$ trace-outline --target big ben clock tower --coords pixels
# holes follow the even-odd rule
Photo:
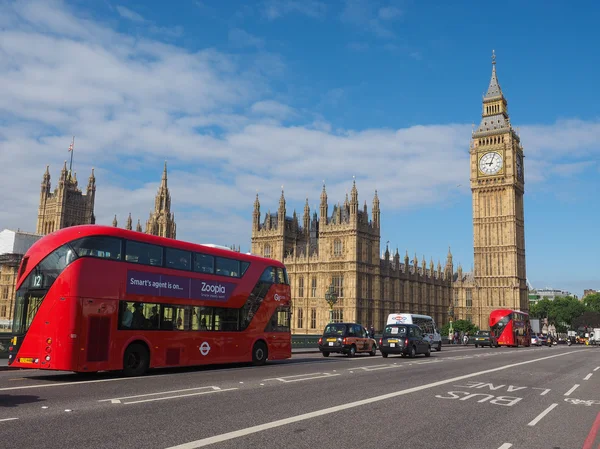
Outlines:
[[[483,99],[483,107],[481,123],[477,129],[473,131],[470,149],[471,185],[473,201],[474,255],[474,277],[476,300],[483,316],[488,316],[492,309],[507,308],[528,311],[528,299],[526,277],[523,198],[524,192],[524,178],[523,151],[518,134],[512,128],[507,109],[507,102],[497,80],[495,54],[492,54],[492,73],[489,87]]]

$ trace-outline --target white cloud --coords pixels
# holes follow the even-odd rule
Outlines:
[[[398,8],[390,6],[386,7],[383,7],[379,9],[378,14],[379,18],[383,20],[392,20],[402,15],[402,11]]]
[[[124,18],[132,21],[141,23],[145,22],[145,21],[144,17],[137,13],[123,6],[119,5],[116,8],[116,9],[120,16]]]
[[[469,186],[468,160],[469,124],[415,126],[403,129],[333,130],[326,117],[299,111],[272,93],[271,84],[285,75],[285,65],[278,56],[263,52],[244,59],[209,49],[194,52],[146,38],[134,39],[82,17],[60,3],[39,0],[0,5],[0,23],[4,28],[0,48],[0,156],[4,162],[0,188],[7,193],[0,209],[0,226],[34,230],[39,196],[39,184],[46,164],[50,164],[53,186],[56,182],[72,136],[76,135],[74,165],[84,189],[92,166],[96,168],[97,186],[96,214],[99,223],[110,224],[115,212],[122,227],[129,212],[144,224],[153,205],[165,158],[169,164],[169,180],[180,239],[248,246],[252,203],[259,190],[263,213],[277,208],[280,186],[284,185],[290,215],[294,206],[300,214],[307,196],[312,210],[318,204],[322,180],[326,181],[330,204],[343,201],[355,174],[361,205],[366,198],[370,211],[374,190],[378,189],[384,212],[441,203],[457,192],[457,185]],[[521,132],[525,148],[527,183],[535,184],[559,173],[567,177],[589,168],[584,163],[598,157],[599,121],[568,121],[549,125],[523,126]],[[340,88],[323,95],[332,104],[349,94]],[[294,125],[281,125],[283,120],[294,119]],[[459,193],[469,195],[467,187]]]
[[[279,119],[285,119],[291,117],[296,116],[294,109],[289,106],[276,101],[270,100],[255,102],[251,107],[251,111],[257,114],[262,115],[270,116]]]
[[[236,46],[241,47],[253,47],[262,48],[264,45],[264,39],[259,38],[249,33],[244,30],[238,28],[234,28],[229,31],[229,41]]]
[[[340,16],[341,22],[356,27],[373,34],[378,37],[387,39],[394,38],[395,34],[389,26],[385,22],[392,18],[391,15],[395,12],[396,8],[382,8],[378,10],[374,2],[370,0],[346,0],[344,8]]]
[[[270,20],[274,20],[282,17],[288,14],[297,13],[314,18],[322,18],[326,15],[327,8],[326,4],[322,2],[313,0],[268,0],[263,3],[263,14]]]

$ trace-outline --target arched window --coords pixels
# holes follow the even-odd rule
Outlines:
[[[342,243],[340,239],[335,239],[334,242],[334,256],[341,256],[342,254]]]
[[[271,248],[270,244],[265,244],[263,250],[263,256],[269,258],[271,257]]]

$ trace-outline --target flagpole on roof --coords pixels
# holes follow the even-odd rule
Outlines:
[[[67,150],[71,153],[70,158],[69,173],[73,172],[72,171],[73,154],[74,146],[74,135],[72,141],[72,142],[69,147],[69,150]]]

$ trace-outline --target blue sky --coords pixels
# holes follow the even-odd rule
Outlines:
[[[389,239],[391,248],[443,261],[448,245],[467,271],[473,261],[468,155],[471,124],[480,122],[482,97],[491,76],[491,50],[496,50],[498,78],[508,102],[512,125],[519,128],[526,156],[526,240],[528,277],[533,286],[567,289],[581,295],[584,288],[600,289],[598,219],[600,120],[596,65],[600,8],[594,1],[578,2],[576,8],[548,1],[507,2],[500,8],[477,2],[359,1],[280,0],[251,2],[182,0],[175,1],[31,0],[0,3],[0,153],[4,162],[0,188],[9,194],[0,210],[0,227],[35,230],[39,185],[45,165],[49,163],[54,186],[72,136],[76,138],[75,167],[82,184],[95,166],[98,187],[96,213],[99,223],[110,224],[115,213],[122,226],[129,212],[144,223],[152,207],[164,160],[168,160],[172,205],[181,239],[249,247],[252,204],[258,189],[263,213],[274,210],[283,184],[290,216],[294,207],[301,214],[306,196],[313,210],[318,204],[322,181],[326,181],[330,202],[342,202],[356,175],[360,204],[366,199],[370,211],[374,190],[378,188],[382,211],[382,247]]]

